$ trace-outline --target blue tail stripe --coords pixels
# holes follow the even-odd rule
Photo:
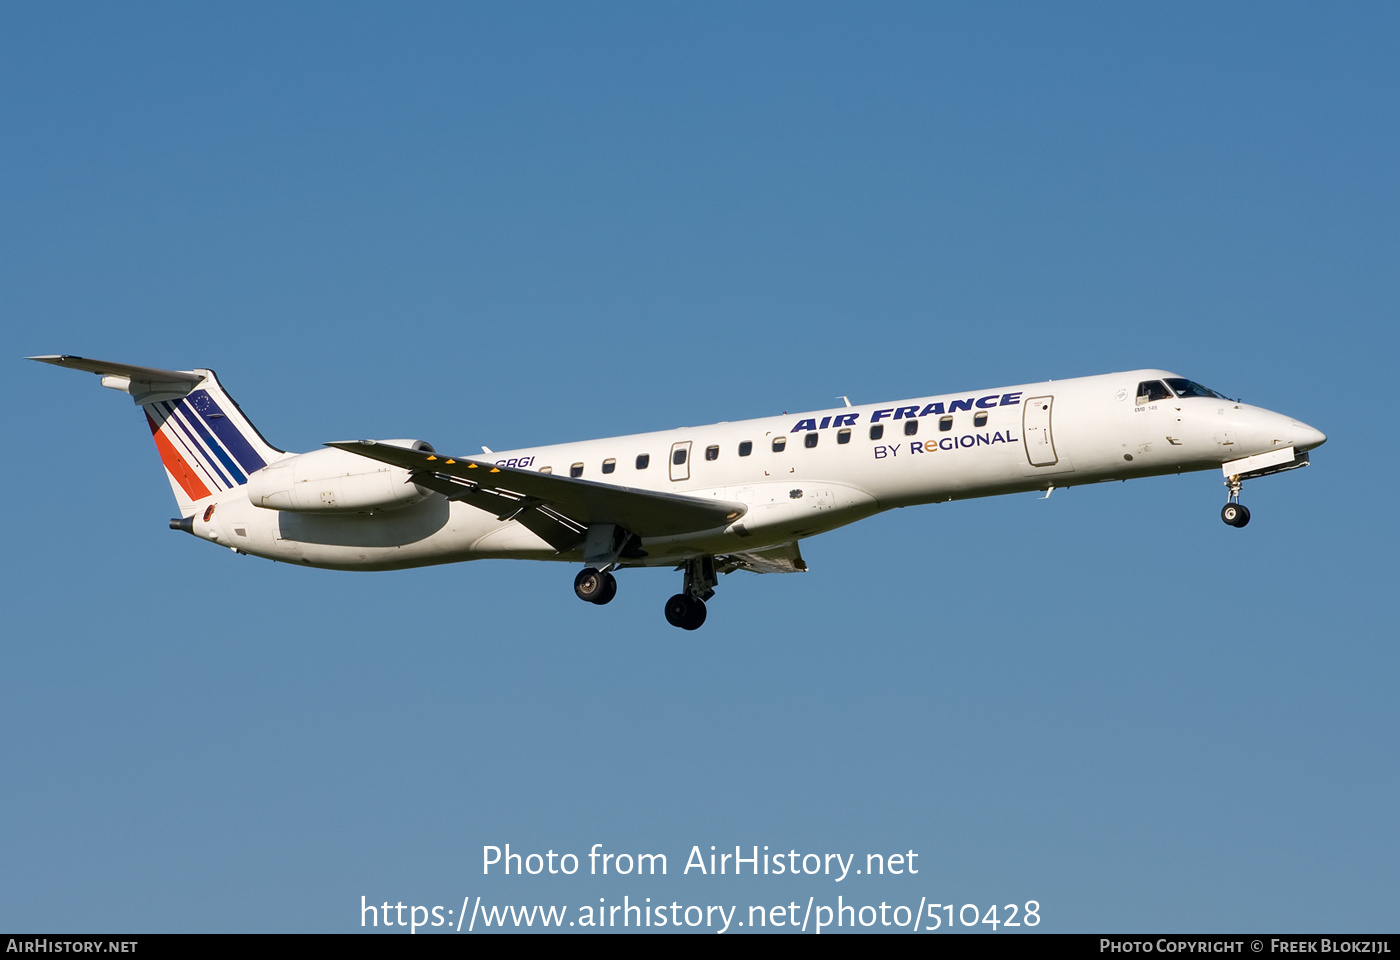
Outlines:
[[[206,390],[200,389],[192,392],[188,399],[208,427],[222,442],[228,451],[235,457],[245,473],[250,473],[265,466],[266,462],[254,449],[232,421],[222,410]]]
[[[214,437],[205,428],[201,419],[193,415],[188,415],[180,422],[187,422],[201,437],[206,447],[215,455],[234,478],[234,485],[240,485],[246,482],[246,476],[240,472],[234,461]],[[180,408],[187,408],[186,401],[182,400],[177,403]]]
[[[204,452],[189,434],[182,424],[167,411],[161,422],[171,422],[179,429],[165,430],[167,438],[182,450],[186,463],[200,474],[206,486],[210,491],[226,489],[231,486]]]
[[[206,466],[218,479],[218,486],[225,490],[234,485],[220,470],[217,462],[191,432],[184,420],[176,414],[177,403],[165,401],[154,405],[163,413],[163,421],[173,423],[188,441],[190,446],[201,455],[195,461],[195,465]]]

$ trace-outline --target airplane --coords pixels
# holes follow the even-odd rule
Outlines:
[[[805,572],[799,541],[893,508],[1005,494],[1021,493],[1219,468],[1229,490],[1221,520],[1242,529],[1251,515],[1239,501],[1243,481],[1304,467],[1326,435],[1298,419],[1239,402],[1166,370],[1150,369],[864,404],[818,411],[609,438],[470,455],[443,455],[425,440],[338,440],[310,452],[290,453],[269,445],[209,369],[168,370],[50,354],[29,359],[99,375],[103,386],[128,394],[143,409],[181,513],[169,526],[237,552],[293,564],[341,570],[386,570],[488,558],[521,558],[582,564],[573,585],[579,599],[606,605],[618,592],[614,569],[667,565],[684,571],[682,590],[665,602],[666,621],[688,631],[702,626],[721,574]]]

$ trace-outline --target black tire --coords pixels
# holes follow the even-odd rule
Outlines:
[[[692,598],[692,607],[690,620],[682,627],[687,630],[695,630],[703,625],[707,617],[707,607],[704,601],[698,599]]]
[[[685,628],[690,614],[691,599],[686,594],[677,594],[668,599],[665,605],[665,617],[671,625],[680,628]]]
[[[1243,527],[1249,522],[1250,516],[1249,510],[1244,505],[1233,503],[1228,503],[1222,508],[1221,517],[1226,524],[1239,528]]]
[[[606,592],[607,579],[611,576],[605,572],[596,570],[592,568],[586,568],[576,576],[574,584],[575,593],[582,601],[594,603],[599,602],[598,598]]]
[[[611,601],[615,596],[617,592],[617,582],[614,576],[610,572],[603,574],[605,582],[603,590],[600,596],[593,600],[592,602],[598,605],[604,605]]]
[[[706,606],[703,601],[685,594],[676,594],[668,600],[665,607],[665,615],[668,622],[672,625],[685,630],[696,630],[704,623],[707,616]]]

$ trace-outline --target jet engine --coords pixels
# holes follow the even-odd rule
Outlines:
[[[249,475],[247,485],[248,498],[254,506],[274,510],[328,514],[369,513],[399,509],[413,505],[432,495],[431,491],[412,482],[406,469],[385,464],[338,449],[328,448],[290,456],[269,464]],[[382,440],[378,443],[434,453],[433,445],[421,440]]]

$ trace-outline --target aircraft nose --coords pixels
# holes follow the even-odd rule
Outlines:
[[[1293,419],[1292,424],[1293,446],[1300,453],[1322,445],[1327,439],[1325,434],[1311,426]]]

